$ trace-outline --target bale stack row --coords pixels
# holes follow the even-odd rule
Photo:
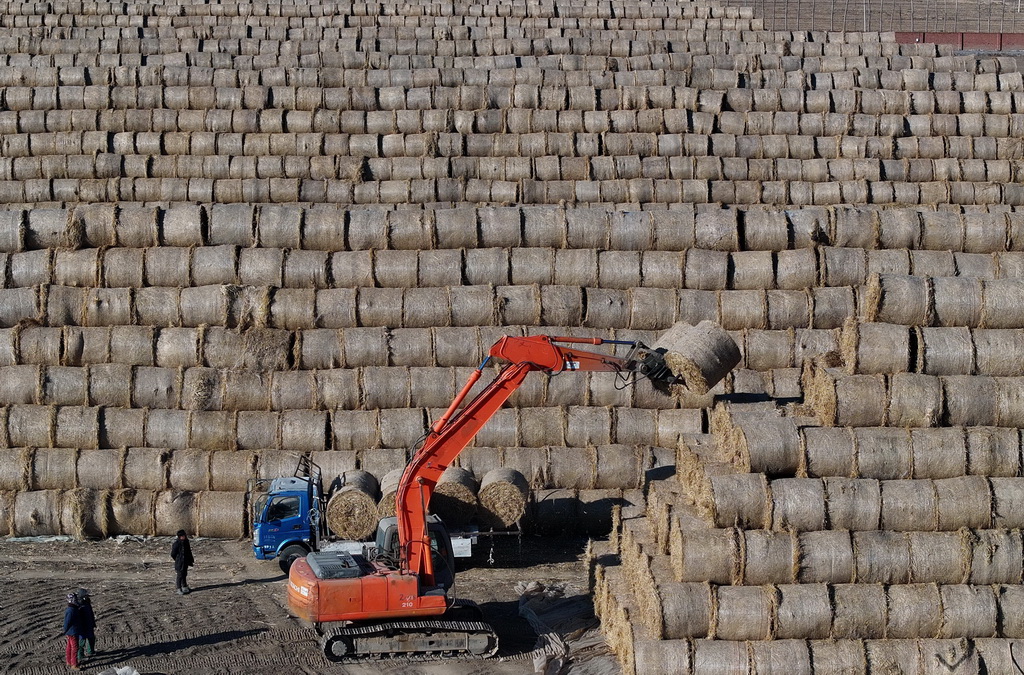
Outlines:
[[[162,206],[83,204],[67,208],[8,209],[0,213],[0,252],[11,253],[49,248],[157,247],[256,246],[333,252],[379,249],[414,250],[426,248],[543,247],[675,252],[691,248],[724,251],[777,251],[824,246],[882,251],[890,249],[974,253],[1020,251],[1024,245],[1024,216],[1007,206],[919,207],[898,206],[883,208],[860,204],[790,210],[764,206],[702,206],[679,202],[666,210],[577,206],[479,206],[409,205],[346,209],[328,205],[217,204],[173,204]],[[923,258],[921,264],[937,265],[942,258]]]

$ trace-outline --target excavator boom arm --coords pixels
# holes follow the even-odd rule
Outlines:
[[[633,360],[566,347],[555,343],[596,345],[610,343],[637,346],[634,342],[605,340],[598,338],[565,338],[548,336],[510,337],[501,338],[491,349],[489,357],[477,369],[447,411],[431,428],[426,439],[404,471],[396,496],[396,511],[403,570],[419,576],[421,588],[433,587],[435,583],[426,518],[430,498],[441,475],[480,430],[522,383],[530,372],[537,371],[553,374],[568,371],[598,371],[631,372],[638,366]],[[460,410],[456,410],[479,378],[491,357],[508,361],[493,381]]]

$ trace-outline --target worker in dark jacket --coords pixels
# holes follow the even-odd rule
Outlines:
[[[79,607],[80,628],[78,657],[79,661],[83,661],[85,657],[92,657],[95,653],[95,617],[91,602],[91,598],[87,589],[81,588],[75,593]]]
[[[73,670],[79,670],[78,659],[78,641],[81,630],[81,621],[79,609],[76,596],[73,592],[67,595],[67,604],[64,617],[63,632],[67,639],[65,656],[68,667]]]
[[[192,554],[188,538],[184,530],[177,531],[177,538],[172,546],[170,555],[174,560],[174,566],[176,573],[176,588],[179,595],[189,594],[191,591],[187,584],[187,578],[188,568],[194,565],[194,558]]]

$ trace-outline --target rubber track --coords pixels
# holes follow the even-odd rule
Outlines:
[[[446,631],[456,631],[464,633],[485,633],[492,636],[497,647],[498,639],[491,625],[481,622],[445,621],[411,621],[409,622],[391,622],[369,626],[337,628],[326,632],[320,646],[325,647],[327,640],[333,637],[345,635],[366,635],[383,634],[392,629],[421,631],[430,628]],[[443,652],[428,654],[413,654],[403,653],[382,654],[374,656],[357,655],[343,658],[335,663],[341,664],[381,662],[387,660],[417,662],[442,660],[447,661],[469,661],[485,659],[497,653],[497,648],[492,654],[478,655],[463,653],[450,656]]]

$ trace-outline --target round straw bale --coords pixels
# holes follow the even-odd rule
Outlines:
[[[982,324],[983,313],[987,308],[984,303],[985,295],[982,280],[962,277],[942,277],[936,276],[930,278],[934,302],[935,325],[946,327],[965,326],[974,327]]]
[[[666,363],[675,375],[683,378],[688,388],[697,394],[705,394],[720,381],[740,360],[740,351],[734,340],[719,326],[708,321],[704,321],[695,326],[680,322],[661,335],[656,342],[655,349],[666,349],[665,358]]]
[[[853,477],[857,473],[856,442],[852,428],[806,427],[801,430],[806,459],[806,469],[809,476],[842,476]]]
[[[519,426],[518,410],[514,408],[504,408],[496,411],[493,416],[484,427],[480,429],[474,439],[474,443],[482,446],[493,447],[518,446]]]
[[[91,403],[102,406],[109,406],[126,408],[131,407],[131,397],[134,386],[134,379],[135,369],[131,365],[114,363],[115,364],[97,364],[89,367],[89,399]]]
[[[200,365],[199,360],[199,330],[195,328],[182,328],[166,327],[160,329],[156,341],[156,364],[163,368],[192,367]]]
[[[39,288],[33,287],[29,288],[18,288],[0,289],[0,327],[10,327],[25,319],[36,320],[42,320],[41,299],[41,292]]]
[[[965,475],[968,470],[968,454],[965,434],[963,428],[953,427],[954,428],[910,429],[913,474],[913,478],[944,478]]]
[[[975,349],[971,331],[966,328],[925,328],[920,329],[922,344],[924,373],[931,375],[970,375],[975,373]],[[996,374],[984,372],[983,374]]]
[[[235,413],[228,411],[191,411],[188,417],[188,439],[187,444],[192,447],[198,447],[210,450],[228,450],[233,449],[235,442]]]
[[[867,665],[871,672],[920,672],[922,667],[922,661],[920,640],[896,639],[881,639],[879,640],[866,640]],[[930,603],[924,602],[922,609],[926,609]],[[901,629],[901,633],[906,631]]]
[[[673,535],[670,539],[670,553],[675,580],[681,582],[707,582],[719,584],[739,583],[741,571],[740,548],[738,536],[739,531],[734,528],[693,530],[687,529],[677,529],[673,527]]]
[[[803,639],[773,639],[768,641],[750,643],[749,649],[751,669],[757,673],[790,673],[794,675],[811,675],[815,670],[812,665],[810,652],[807,641]]]
[[[33,450],[29,448],[1,448],[0,453],[0,491],[23,490],[30,490],[33,466]]]
[[[796,250],[781,250],[776,253],[776,280],[775,284],[779,289],[794,290],[801,290],[818,285],[818,264],[814,249],[798,249]]]
[[[239,449],[262,449],[279,447],[280,414],[273,412],[251,411],[239,411],[236,417],[237,444]]]
[[[197,497],[198,501],[197,513],[195,519],[196,528],[195,532],[197,536],[237,539],[246,536],[247,529],[246,516],[247,512],[245,492],[239,491],[231,492],[208,491],[200,493]]]
[[[767,294],[764,290],[746,291],[739,291],[725,290],[719,292],[720,304],[719,312],[722,327],[728,330],[740,330],[746,328],[768,328],[768,315]]]
[[[770,587],[750,586],[719,586],[716,593],[715,638],[722,640],[765,640],[771,638],[771,628],[774,621],[774,608],[776,601],[774,589]]]
[[[715,527],[724,527],[762,528],[768,526],[771,505],[767,480],[763,474],[734,474],[709,476],[710,495],[704,497],[705,501],[710,498],[710,504],[699,504],[700,508],[713,515]]]
[[[101,538],[106,537],[108,526],[108,508],[109,492],[105,490],[96,490],[80,488],[64,491],[61,497],[60,512],[61,529],[63,533],[73,535],[76,539]]]
[[[27,404],[44,403],[44,384],[46,377],[46,368],[36,365],[16,365],[4,367],[0,370],[4,375],[0,379],[0,402],[5,405],[22,403]]]
[[[256,456],[253,452],[228,450],[217,450],[210,453],[210,475],[209,482],[211,490],[222,491],[244,491],[248,480],[255,477],[255,470]]]
[[[694,640],[693,645],[693,673],[712,673],[716,671],[723,673],[751,673],[750,657],[746,642],[719,640]]]
[[[874,275],[869,279],[864,314],[869,321],[909,325],[930,325],[930,315],[932,291],[930,278],[926,277],[893,275]]]
[[[13,527],[13,534],[20,537],[31,536],[59,535],[64,533],[61,530],[61,490],[36,490],[18,492],[15,497]]]
[[[997,601],[1000,622],[999,629],[999,635],[1011,638],[1018,638],[1024,634],[1024,622],[1019,612],[1015,610],[1023,599],[1021,586],[1015,584],[996,587]]]
[[[47,406],[13,405],[7,409],[7,438],[9,447],[53,447],[55,444],[56,408]]]
[[[93,490],[109,490],[122,487],[122,470],[124,466],[124,450],[82,450],[78,457],[78,487]]]
[[[344,353],[345,364],[349,367],[374,366],[386,365],[388,361],[388,331],[381,327],[354,327],[345,329],[341,334],[341,342]]]
[[[373,534],[377,523],[377,498],[379,487],[376,478],[366,471],[355,470],[346,472],[342,477],[342,485],[329,499],[326,514],[327,525],[333,533],[343,539],[362,540]]]
[[[34,489],[69,489],[77,487],[77,467],[79,451],[77,448],[37,448],[33,456],[32,475],[32,485]]]
[[[934,480],[938,519],[937,530],[952,531],[962,527],[977,528],[991,527],[994,502],[994,497],[988,478],[981,476],[966,476]]]
[[[999,279],[983,282],[983,305],[980,325],[986,328],[1019,328],[1024,326],[1024,314],[1022,314],[1022,304],[1024,304],[1024,279]]]
[[[361,381],[364,405],[368,408],[393,408],[408,407],[410,403],[410,382],[409,369],[405,367],[367,367],[362,369]]]
[[[110,342],[112,327],[86,327],[66,326],[61,329],[62,344],[58,345],[58,350],[54,359],[46,362],[80,366],[88,364],[99,366],[110,360],[113,354]],[[139,365],[152,365],[151,358],[133,348],[128,354],[117,352],[117,359],[122,363],[133,363]],[[21,334],[20,341],[24,344],[24,338]],[[137,354],[139,361],[134,359]],[[29,331],[22,331],[23,335]]]
[[[432,338],[429,342],[433,349],[433,356],[438,366],[468,366],[478,364],[482,358],[479,328],[470,327],[436,327],[431,329]],[[421,363],[413,365],[434,365],[434,363]]]
[[[880,584],[838,584],[833,587],[833,618],[832,637],[842,639],[879,639],[884,637],[887,611],[885,588]]]
[[[976,366],[976,374],[994,376],[1016,376],[1022,374],[1021,363],[1024,363],[1024,333],[1016,329],[976,329],[971,332],[974,359],[971,364]],[[954,374],[973,374],[962,371]]]
[[[939,632],[942,610],[939,588],[935,583],[915,583],[891,585],[888,590],[889,609],[887,637],[891,639],[933,637]],[[899,665],[905,668],[906,660]]]
[[[788,475],[796,473],[803,463],[800,435],[796,425],[792,418],[769,418],[760,419],[734,419],[734,432],[729,439],[734,446],[733,451],[740,457],[741,466],[749,467],[749,471],[779,475]]]
[[[911,369],[910,357],[911,347],[911,332],[906,326],[890,324],[872,323],[859,323],[850,320],[844,325],[840,342],[843,359],[847,366],[853,372],[864,374],[894,373],[905,372]]]
[[[795,582],[797,574],[798,544],[796,536],[791,532],[776,532],[765,530],[748,530],[743,533],[744,564],[742,572],[744,585],[756,585]]]
[[[389,471],[382,476],[380,483],[380,487],[381,497],[376,506],[376,515],[378,519],[395,515],[396,509],[396,496],[399,483],[404,472],[404,467],[400,467]]]
[[[794,478],[771,481],[772,505],[772,529],[781,530],[811,531],[825,529],[825,496],[823,482],[818,479]]]
[[[446,524],[456,527],[467,525],[472,519],[475,514],[477,506],[476,492],[479,488],[477,481],[471,472],[458,467],[450,466],[442,474],[435,487],[430,503],[430,511],[439,516]]]
[[[888,423],[894,426],[907,427],[926,427],[939,425],[943,411],[942,383],[939,377],[912,373],[896,373],[890,377],[890,385],[888,415]]]
[[[181,324],[185,326],[199,326],[205,324],[224,326],[228,324],[229,293],[232,287],[215,285],[184,288],[180,290],[180,300]]]
[[[149,490],[161,490],[167,487],[167,470],[171,454],[169,451],[157,448],[129,448],[124,451],[122,472],[124,485],[129,488]]]
[[[858,476],[863,478],[890,479],[910,478],[913,469],[910,432],[903,428],[877,427],[853,428],[857,452]]]
[[[145,429],[145,441],[147,446],[179,449],[187,447],[188,433],[188,411],[180,410],[167,410],[158,409],[148,411]]]
[[[3,365],[14,365],[15,363],[53,365],[62,363],[61,355],[62,343],[62,329],[49,327],[25,325],[21,328],[16,327],[2,331],[9,343],[4,349],[6,353],[5,360],[10,362]],[[90,329],[76,328],[79,332]]]
[[[952,426],[996,426],[998,422],[998,387],[996,378],[984,376],[944,376],[942,380],[946,412],[945,422]]]
[[[299,452],[308,452],[321,450],[326,447],[327,435],[328,413],[324,411],[308,410],[287,410],[282,413],[280,430],[281,436],[281,445],[283,449]]]
[[[661,602],[662,630],[661,639],[676,639],[707,636],[711,628],[714,597],[714,589],[708,583],[680,583],[664,581],[660,583],[656,580],[658,596]]]
[[[659,416],[659,410],[644,409],[625,407],[612,407],[613,417],[613,441],[620,444],[629,445],[658,445],[657,438],[657,428]],[[526,409],[521,409],[520,414],[524,445],[532,445],[525,441],[528,425],[533,421],[525,419],[523,414]]]
[[[310,458],[321,470],[324,484],[330,486],[336,483],[340,484],[342,475],[347,471],[356,470],[358,452],[350,451],[326,450],[310,453]]]
[[[811,323],[808,327],[823,329],[840,328],[849,317],[857,315],[858,307],[858,296],[853,288],[845,287],[815,287],[809,289],[811,296]]]
[[[111,355],[117,354],[116,359],[112,356],[110,360],[135,365],[149,366],[154,365],[154,348],[156,341],[155,329],[150,326],[137,326],[115,325],[110,328],[109,348]]]
[[[489,471],[481,481],[478,497],[482,522],[493,527],[508,528],[521,518],[524,513],[529,493],[529,486],[524,476],[514,469],[503,468]]]
[[[211,469],[210,465],[211,453],[206,450],[176,450],[170,455],[169,487],[173,490],[198,492],[209,488]]]
[[[1017,528],[1024,527],[1024,509],[1020,500],[1024,493],[1024,481],[1018,478],[991,478],[990,482],[992,490],[992,526],[1000,528]]]
[[[829,526],[834,529],[847,529],[857,531],[878,529],[881,509],[880,482],[873,479],[855,479],[836,477],[824,477],[827,514]]]
[[[751,329],[744,332],[743,346],[745,366],[751,369],[761,371],[791,367],[794,362],[794,334],[792,330],[765,330]]]
[[[335,410],[332,414],[332,421],[331,428],[333,435],[333,448],[337,450],[356,450],[372,447],[378,447],[380,443],[380,430],[379,415],[380,411],[376,410],[363,411],[357,410]]]
[[[66,406],[58,409],[56,414],[55,437],[56,445],[60,447],[94,448],[99,447],[100,443],[99,423],[100,409],[95,407],[73,406]]]
[[[882,505],[881,524],[884,529],[900,531],[913,531],[917,530],[928,531],[938,529],[938,504],[935,489],[935,481],[927,480],[894,480],[882,482]]]
[[[196,532],[197,508],[196,497],[195,493],[170,490],[166,490],[156,494],[154,508],[155,534],[159,536],[171,536],[181,529],[191,532]]]
[[[301,352],[299,368],[315,370],[340,368],[344,365],[343,343],[341,339],[341,331],[330,329],[311,329],[296,335],[296,339]],[[206,356],[207,364],[216,367],[226,367],[222,361],[213,361],[208,352]]]
[[[155,534],[154,510],[157,493],[151,490],[122,489],[112,491],[110,498],[110,518],[108,528],[108,535],[113,536],[124,534],[151,535]]]
[[[1021,533],[1017,530],[1001,530],[979,530],[959,533],[965,540],[964,545],[967,549],[969,569],[969,577],[966,582],[979,585],[996,584],[1019,584],[1022,577],[1022,549]]]
[[[880,426],[885,423],[887,397],[885,375],[850,375],[836,379],[835,386],[837,404],[836,423],[841,426]]]
[[[239,369],[218,370],[210,369],[189,369],[186,373],[188,384],[187,388],[193,409],[252,410],[263,410],[271,407],[271,390],[272,378],[269,374]]]
[[[1024,377],[1005,377],[996,379],[997,387],[997,399],[998,405],[997,420],[999,427],[1016,428],[1024,427],[1024,406],[1021,401],[1024,391]]]
[[[728,277],[730,257],[728,252],[693,248],[687,250],[684,271],[685,288],[697,290],[723,290],[728,288]]]
[[[852,533],[856,572],[856,582],[866,584],[878,583],[891,584],[904,584],[910,581],[910,567],[911,561],[909,543],[904,533],[885,531],[869,531]]]
[[[1019,431],[1015,429],[983,427],[966,428],[967,465],[970,469],[969,473],[994,477],[1012,477],[1020,475],[1020,452],[1021,444]]]
[[[626,489],[643,487],[645,458],[636,446],[604,444],[596,446],[595,489]]]
[[[638,640],[633,644],[634,652],[635,673],[673,673],[677,675],[689,675],[693,672],[691,668],[690,650],[691,642],[687,640]]]
[[[829,639],[827,640],[814,640],[809,643],[813,661],[819,669],[837,672],[865,673],[868,667],[865,642],[861,640],[841,640]]]
[[[139,366],[134,370],[134,377],[132,399],[134,407],[161,408],[177,408],[181,402],[182,371],[175,369],[169,369]],[[194,400],[196,395],[190,392],[189,398]]]
[[[829,589],[828,584],[818,583],[805,583],[801,584],[785,584],[777,586],[778,606],[776,610],[776,624],[774,637],[781,640],[798,639],[810,640],[827,638],[830,632],[832,613]]]
[[[11,491],[0,491],[0,536],[10,536],[14,534],[14,524],[15,504],[17,492]]]
[[[971,551],[965,539],[966,532],[908,532],[907,537],[910,545],[911,581],[915,583],[924,582],[946,584],[966,583],[970,575]]]
[[[942,638],[977,637],[993,637],[998,635],[998,621],[999,607],[994,586],[947,585],[939,587],[942,604],[942,619],[938,637]]]

